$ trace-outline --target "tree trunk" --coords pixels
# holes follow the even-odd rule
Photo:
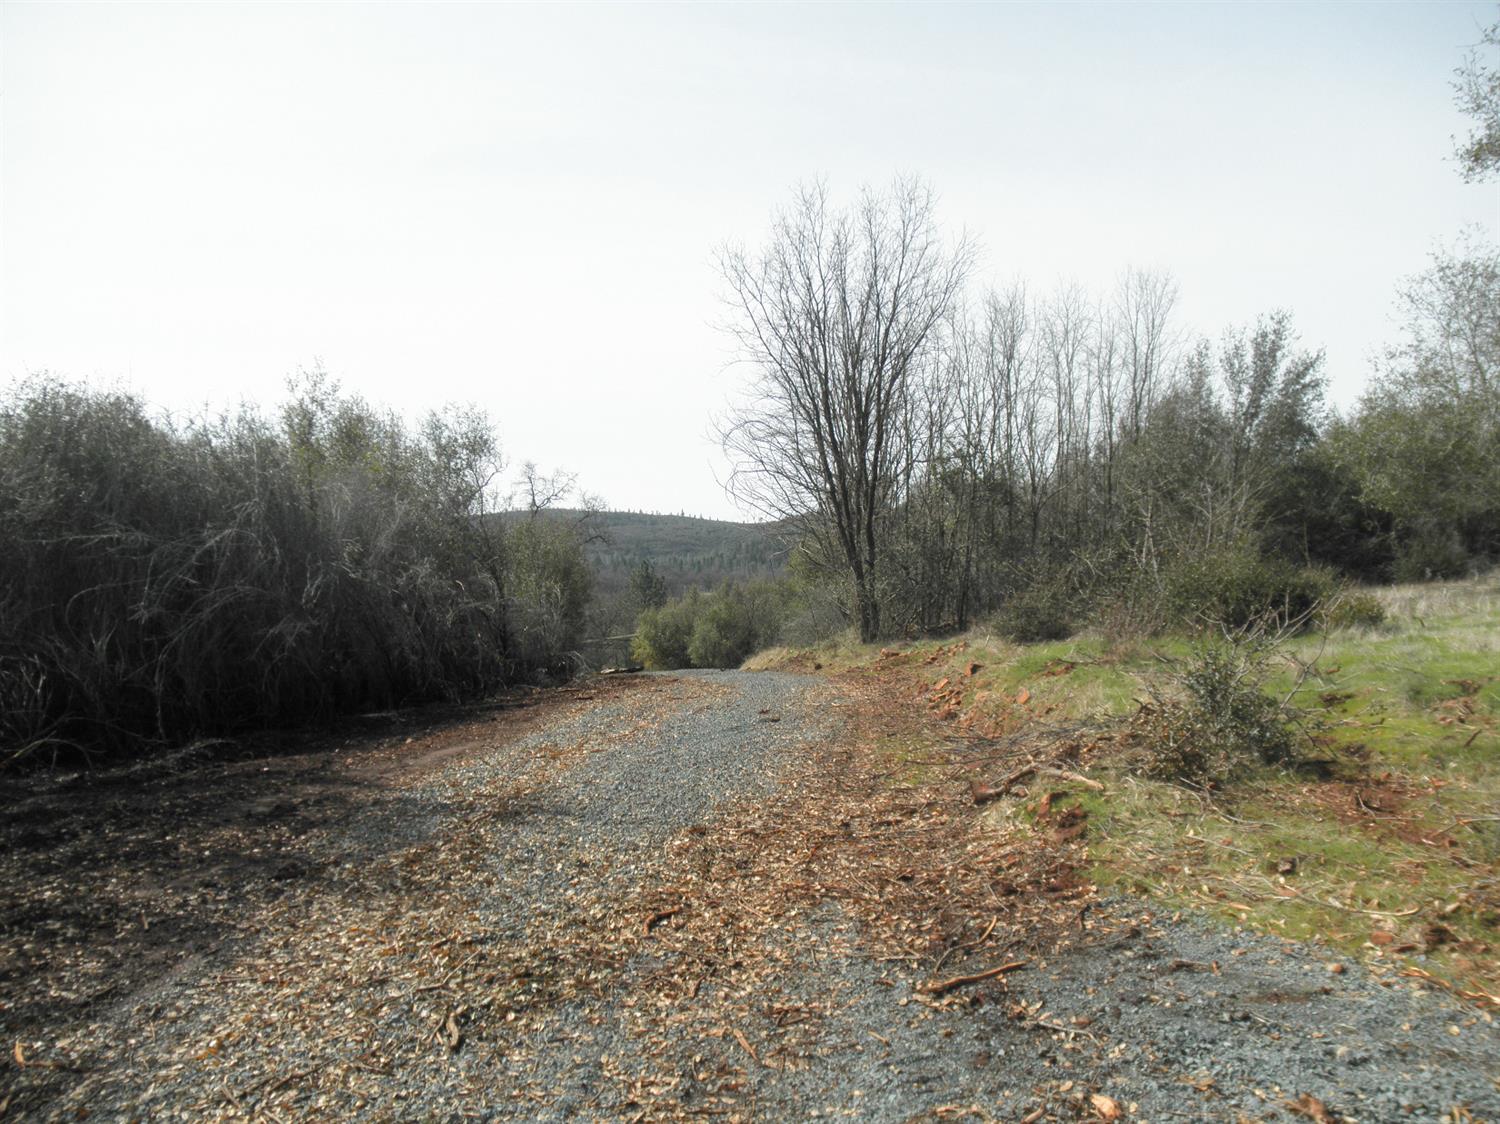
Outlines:
[[[861,576],[855,587],[855,606],[861,643],[871,643],[880,638],[880,606],[872,582],[867,574]]]

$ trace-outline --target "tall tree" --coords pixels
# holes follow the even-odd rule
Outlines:
[[[736,493],[768,514],[811,523],[851,582],[853,610],[862,639],[875,639],[881,629],[881,583],[887,519],[894,506],[908,449],[902,447],[902,420],[917,384],[933,359],[939,328],[962,289],[973,255],[966,241],[950,248],[938,234],[931,191],[917,181],[899,181],[884,193],[865,189],[855,207],[834,208],[823,185],[804,187],[775,221],[769,243],[757,254],[726,248],[720,260],[737,315],[731,330],[755,372],[747,401],[728,418],[721,437],[735,464],[732,486]]]

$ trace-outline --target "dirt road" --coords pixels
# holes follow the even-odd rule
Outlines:
[[[1096,901],[1067,844],[985,823],[951,782],[901,783],[874,741],[913,717],[878,685],[775,674],[708,673],[606,680],[457,713],[371,717],[368,731],[333,733],[304,753],[252,751],[226,763],[223,747],[104,780],[28,782],[9,795],[0,940],[0,1022],[10,1055],[0,1085],[4,1115],[40,1119],[514,1119],[791,1118],[1065,1120],[1132,1119],[1500,1120],[1500,1033],[1489,1015],[1419,986],[1385,987],[1353,965],[1334,975],[1318,950],[1158,917],[1143,903]]]

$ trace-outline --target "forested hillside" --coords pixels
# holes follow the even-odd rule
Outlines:
[[[640,614],[668,600],[723,588],[755,585],[782,578],[786,572],[788,529],[785,523],[740,523],[682,515],[556,507],[535,512],[511,511],[497,517],[502,523],[517,524],[535,520],[581,542],[591,585],[582,656],[592,666],[629,660],[629,640],[604,641],[600,638],[627,636],[635,631]]]
[[[629,588],[631,575],[646,563],[661,577],[669,593],[676,594],[690,588],[711,588],[726,580],[740,581],[780,575],[785,570],[786,556],[779,525],[729,522],[690,516],[627,512],[600,512],[591,519],[591,534],[584,550],[596,573],[596,594],[602,596]]]

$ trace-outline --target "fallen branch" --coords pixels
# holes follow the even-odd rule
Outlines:
[[[1033,1024],[1048,1030],[1076,1037],[1084,1037],[1095,1042],[1101,1041],[1097,1036],[1086,1030],[1075,1027],[1070,1027],[1038,1015],[1032,1018]]]
[[[481,954],[477,950],[455,967],[449,970],[438,983],[422,986],[415,989],[415,993],[421,993],[445,989],[453,976],[471,963]]]
[[[971,796],[975,804],[981,804],[1008,794],[1012,787],[1038,771],[1038,766],[1033,762],[1010,774],[993,787],[987,786],[976,780],[970,780]]]
[[[457,1012],[450,1011],[433,1033],[450,1053],[456,1052],[461,1046],[463,1042],[463,1035],[457,1020]]]
[[[278,1078],[274,1075],[269,1076],[241,1091],[241,1095],[247,1097],[254,1093],[264,1091],[263,1095],[267,1096],[276,1092],[295,1081],[303,1079],[322,1067],[323,1063],[318,1063],[305,1069],[293,1071]],[[224,1091],[228,1094],[227,1086]]]
[[[945,950],[935,965],[933,971],[937,971],[948,958],[953,953],[970,949],[984,943],[997,926],[999,921],[998,915],[991,919],[990,923],[979,937],[973,940],[952,946]]]
[[[1007,792],[1014,786],[1038,771],[1038,766],[1033,762],[1017,770],[1006,777],[997,787],[997,794],[1003,794]]]
[[[938,981],[931,981],[918,987],[918,991],[926,995],[938,996],[956,988],[994,978],[1025,966],[1028,961],[1011,961],[974,974],[956,976]]]
[[[1492,993],[1477,989],[1466,990],[1415,965],[1410,965],[1402,969],[1400,975],[1420,979],[1440,987],[1465,999],[1486,1002],[1500,1010],[1500,994]]]
[[[1413,916],[1423,908],[1419,905],[1405,910],[1394,911],[1370,909],[1342,904],[1331,898],[1320,898],[1300,893],[1287,886],[1276,887],[1263,877],[1258,878],[1273,889],[1273,895],[1258,894],[1244,885],[1224,877],[1214,877],[1215,880],[1233,887],[1254,900],[1295,899],[1311,904],[1333,908],[1347,912],[1379,917],[1400,918]]]
[[[1082,785],[1092,790],[1101,792],[1105,791],[1105,786],[1099,782],[1076,772],[1044,766],[1038,766],[1035,771],[1058,777],[1065,780]]]
[[[1014,786],[1032,775],[1043,774],[1078,784],[1098,792],[1105,792],[1105,785],[1080,773],[1032,762],[1008,775],[993,787],[986,786],[974,779],[970,783],[972,800],[977,805],[1008,794]]]
[[[13,1050],[13,1057],[19,1067],[24,1068],[44,1069],[81,1074],[88,1073],[88,1070],[71,1063],[30,1059],[25,1056],[22,1041],[16,1040]]]

